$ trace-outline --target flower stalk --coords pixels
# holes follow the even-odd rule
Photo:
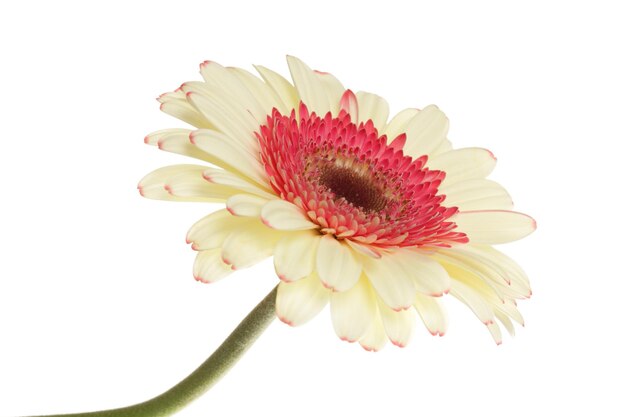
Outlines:
[[[211,388],[244,354],[275,318],[275,310],[277,287],[275,287],[244,319],[210,357],[188,376],[169,390],[147,401],[126,407],[92,412],[44,416],[40,417],[160,417],[170,416],[179,411]]]

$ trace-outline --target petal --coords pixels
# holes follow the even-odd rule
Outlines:
[[[159,98],[160,103],[161,101],[160,110],[189,124],[198,128],[212,128],[213,126],[197,109],[188,102],[185,94],[181,91],[163,94]]]
[[[427,164],[430,169],[435,169],[444,171],[446,176],[442,184],[442,188],[447,187],[457,182],[475,179],[482,179],[489,175],[495,167],[496,159],[490,151],[480,148],[462,148],[443,153],[432,157]]]
[[[454,206],[458,207],[460,211],[483,210],[508,210],[512,209],[513,205],[512,199],[506,190],[500,185],[494,181],[483,179],[476,179],[472,180],[458,182],[451,185],[439,188],[439,192],[446,196],[445,202],[446,206]]]
[[[305,64],[300,59],[288,55],[287,60],[293,81],[301,99],[307,106],[310,112],[314,112],[323,117],[327,112],[331,110],[331,105],[326,94],[324,84],[316,74]]]
[[[217,202],[223,202],[237,191],[232,188],[208,183],[202,179],[202,173],[207,167],[196,165],[175,165],[160,168],[146,175],[138,184],[138,189],[141,195],[147,198],[163,200],[178,201]]]
[[[443,307],[442,307],[439,299],[417,293],[414,305],[415,308],[429,332],[434,336],[435,335],[443,336],[447,330],[447,316]]]
[[[494,318],[494,313],[488,302],[475,290],[469,286],[457,280],[452,280],[450,294],[457,298],[465,304],[471,309],[481,322],[488,324],[493,322]]]
[[[355,95],[352,91],[348,89],[344,93],[341,98],[340,103],[340,110],[342,110],[349,114],[352,122],[356,122],[358,119],[358,105],[357,100]]]
[[[283,77],[275,72],[262,66],[254,66],[264,80],[280,99],[277,105],[278,110],[283,114],[288,114],[291,110],[296,108],[300,99],[297,91],[294,86]]]
[[[502,342],[502,335],[499,327],[497,323],[493,322],[486,325],[497,345],[500,345]]]
[[[320,237],[317,232],[309,231],[296,232],[288,233],[278,241],[274,251],[274,264],[276,272],[280,279],[288,282],[298,280],[311,274],[314,270],[317,253]]]
[[[319,279],[314,272],[310,275],[297,281],[288,283],[284,282],[279,283],[276,301],[276,315],[282,321],[292,326],[298,326],[308,321],[320,312],[329,301],[330,292],[322,286]]]
[[[366,350],[375,352],[380,350],[384,347],[387,342],[388,338],[384,328],[380,314],[375,314],[374,320],[368,329],[358,342]]]
[[[352,250],[349,246],[329,235],[324,235],[319,239],[319,243],[316,260],[316,266],[317,272],[324,286],[335,291],[345,291],[353,287],[359,279],[361,272],[361,265],[355,257]]]
[[[407,127],[409,123],[420,111],[416,109],[410,108],[403,110],[394,116],[391,120],[385,127],[381,129],[381,134],[385,134],[389,141],[394,139],[398,136],[406,133]]]
[[[314,71],[315,75],[321,80],[328,100],[330,104],[330,110],[333,115],[337,115],[339,111],[339,106],[341,98],[343,94],[346,90],[338,79],[331,74],[326,72]]]
[[[334,329],[337,334],[342,340],[350,342],[358,341],[367,332],[374,321],[377,313],[377,308],[374,294],[369,284],[365,278],[361,277],[356,284],[346,291],[331,293],[330,298],[331,316]]]
[[[237,217],[232,215],[226,210],[219,210],[206,216],[194,224],[187,233],[187,243],[192,243],[193,250],[207,250],[221,247],[227,236],[235,230],[249,228],[257,219]]]
[[[511,242],[522,238],[533,232],[536,228],[536,223],[534,219],[524,214],[516,212],[500,210],[483,210],[481,211],[468,211],[459,213],[450,219],[456,223],[458,231],[466,234],[472,243],[482,243],[495,244]]]
[[[259,221],[255,219],[244,229],[236,229],[229,234],[225,239],[222,245],[222,259],[234,269],[241,269],[251,266],[272,255],[275,246],[278,240],[282,237],[281,233],[268,228]]]
[[[231,266],[223,262],[220,248],[217,249],[205,250],[198,253],[195,260],[193,268],[193,273],[196,280],[206,283],[211,283],[221,279],[233,272]]]
[[[404,267],[413,278],[417,291],[429,296],[439,297],[448,292],[450,287],[450,277],[444,268],[435,260],[427,256],[410,251],[408,253],[403,262]]]
[[[238,78],[233,73],[226,68],[212,61],[206,61],[200,65],[200,72],[207,85],[216,92],[216,96],[221,97],[235,103],[244,111],[258,118],[262,118],[267,114],[255,97]]]
[[[206,155],[210,156],[212,160],[210,162],[229,171],[238,172],[249,178],[269,190],[267,175],[259,159],[258,153],[255,153],[253,149],[246,148],[244,145],[235,141],[225,134],[213,130],[205,129],[201,129],[191,133],[188,138],[188,142],[194,145]]]
[[[366,257],[362,257],[363,269],[379,297],[391,308],[395,310],[400,310],[408,308],[413,304],[414,296],[416,290],[412,274],[402,265],[407,257],[403,250],[399,250],[394,253],[386,254],[379,259]]]
[[[430,155],[434,150],[438,148],[445,139],[448,131],[449,121],[443,112],[433,105],[429,105],[417,113],[405,126],[407,138],[404,149],[404,153],[415,158],[424,155]]]
[[[290,231],[312,229],[317,228],[319,226],[309,221],[306,215],[295,205],[287,201],[278,199],[273,199],[263,206],[261,213],[261,219],[267,226],[274,229]]]
[[[247,194],[235,194],[226,201],[226,208],[232,215],[246,217],[254,217],[259,218],[261,214],[261,210],[264,204],[268,203],[268,199],[253,195]]]
[[[368,92],[359,91],[356,94],[358,105],[358,123],[365,123],[369,120],[371,120],[376,128],[380,129],[385,126],[389,113],[389,106],[386,100],[379,96]],[[396,137],[388,138],[389,142]]]
[[[243,69],[232,67],[227,67],[227,70],[235,76],[246,88],[254,97],[260,105],[264,115],[270,114],[273,108],[280,106],[283,103],[273,89],[260,79],[251,73]]]
[[[276,199],[275,195],[268,192],[259,186],[248,181],[243,177],[235,173],[217,168],[204,167],[202,174],[203,179],[210,184],[214,184],[228,187],[232,189],[236,189],[248,193],[267,199]]]
[[[216,129],[232,138],[245,144],[245,146],[252,148],[258,147],[258,142],[254,136],[254,132],[259,129],[260,123],[236,103],[227,103],[227,97],[216,97],[216,94],[209,95],[205,92],[199,93],[197,89],[191,90],[198,85],[190,83],[186,88],[188,90],[187,97],[189,101]]]
[[[408,343],[413,333],[415,326],[415,313],[412,309],[397,311],[395,311],[390,308],[383,302],[379,301],[378,305],[383,325],[390,340],[394,345],[401,347],[405,347]]]

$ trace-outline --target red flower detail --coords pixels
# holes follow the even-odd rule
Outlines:
[[[306,105],[300,103],[298,118],[294,109],[288,117],[274,109],[256,135],[260,144],[261,158],[273,189],[282,198],[301,208],[313,222],[320,226],[320,232],[375,247],[449,247],[455,243],[465,243],[469,241],[465,233],[455,232],[456,224],[447,220],[458,211],[458,207],[443,207],[445,195],[438,194],[438,188],[445,176],[445,172],[426,168],[428,156],[424,155],[416,159],[403,154],[402,148],[406,138],[403,133],[387,145],[387,137],[379,135],[371,120],[357,125],[351,121],[350,115],[343,110],[334,118],[330,112],[323,117],[308,112]]]

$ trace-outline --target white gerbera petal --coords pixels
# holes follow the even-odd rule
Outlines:
[[[215,89],[217,97],[227,99],[243,111],[246,111],[258,120],[264,116],[265,111],[254,95],[247,89],[245,84],[240,81],[232,72],[220,65],[212,61],[205,61],[200,67],[200,72],[207,85]]]
[[[227,211],[236,216],[249,217],[254,217],[259,218],[261,215],[261,209],[269,200],[266,198],[248,194],[237,194],[230,197],[226,202]]]
[[[488,302],[475,290],[469,286],[457,280],[452,280],[450,294],[457,298],[465,304],[471,309],[481,322],[488,324],[494,321],[494,314],[492,309]]]
[[[312,273],[311,275],[297,281],[288,283],[284,282],[279,283],[276,301],[276,313],[278,318],[289,325],[296,326],[300,325],[308,321],[320,312],[327,305],[330,295],[330,291],[324,288],[316,274]]]
[[[361,91],[356,93],[356,97],[358,105],[358,123],[364,123],[371,119],[376,127],[383,128],[386,124],[389,113],[389,105],[385,99],[375,94]],[[388,142],[394,139],[394,137],[388,138]]]
[[[214,184],[210,184],[203,180],[202,173],[207,167],[195,165],[175,165],[160,168],[146,175],[138,184],[138,190],[142,196],[153,199],[177,201],[222,202],[226,201],[227,198],[236,193],[236,190],[230,187]]]
[[[460,181],[465,181],[475,179],[483,179],[491,173],[495,166],[496,160],[493,154],[488,150],[481,148],[462,148],[443,153],[435,156],[429,159],[428,164],[429,168],[445,171],[446,175],[441,187],[447,187]]]
[[[314,71],[315,74],[320,80],[324,86],[324,91],[330,104],[329,112],[330,110],[335,116],[338,112],[341,98],[343,94],[346,90],[338,79],[331,74],[326,72]]]
[[[400,310],[409,308],[413,304],[416,288],[412,272],[403,266],[403,262],[410,257],[404,250],[399,250],[394,253],[386,254],[379,259],[369,258],[362,257],[363,269],[367,277],[382,300],[391,308],[395,310]]]
[[[305,64],[299,59],[288,55],[287,60],[293,81],[301,99],[307,106],[310,111],[322,116],[331,110],[331,104],[326,93],[324,84],[320,78]]]
[[[335,291],[346,291],[356,284],[360,277],[362,268],[361,265],[354,255],[352,250],[349,246],[329,235],[325,235],[319,239],[319,244],[316,259],[316,266],[317,272],[324,286]]]
[[[247,180],[243,177],[233,172],[217,168],[205,167],[202,173],[202,177],[207,183],[220,185],[255,195],[267,199],[273,199],[275,196],[257,185]]]
[[[469,211],[458,213],[452,220],[457,224],[458,230],[466,234],[472,243],[478,243],[497,244],[511,242],[522,238],[533,232],[536,228],[536,223],[533,218],[521,213],[501,210],[483,210],[479,211]]]
[[[222,244],[222,258],[226,264],[232,265],[233,269],[242,269],[253,265],[272,255],[277,242],[282,237],[282,233],[268,228],[256,219],[244,228],[240,228],[233,231],[227,236]]]
[[[420,316],[425,326],[433,336],[438,335],[443,336],[447,330],[447,315],[439,300],[439,299],[418,293],[416,295],[414,306],[417,312]]]
[[[281,113],[288,114],[293,109],[297,108],[299,100],[299,96],[297,91],[294,86],[289,83],[286,79],[279,74],[262,66],[256,65],[255,68],[267,84],[280,99],[276,104],[276,106]]]
[[[420,111],[407,123],[405,128],[407,137],[404,149],[405,153],[414,157],[431,154],[446,138],[448,130],[449,123],[447,118],[443,112],[433,105],[429,105]]]
[[[245,218],[233,216],[226,210],[219,210],[206,216],[194,224],[188,232],[186,237],[187,243],[191,243],[194,250],[205,250],[217,248],[221,248],[222,245],[227,236],[233,232],[240,229],[245,229],[252,226],[258,220],[251,218]]]
[[[319,226],[311,222],[305,214],[295,205],[284,200],[271,200],[262,208],[261,215],[262,220],[268,227],[279,230],[291,231],[313,229],[318,228]]]
[[[193,273],[196,280],[206,283],[210,283],[215,282],[225,277],[233,272],[232,267],[224,262],[223,262],[220,248],[201,251],[196,255],[193,269]]]
[[[415,312],[411,309],[398,311],[394,311],[383,302],[381,300],[378,304],[380,314],[385,331],[393,344],[400,347],[405,347],[408,343],[413,333],[415,326]]]
[[[388,338],[387,334],[383,325],[382,320],[379,314],[375,314],[374,320],[364,335],[360,338],[359,343],[365,350],[375,352],[380,350],[386,345]]]
[[[351,342],[357,341],[366,334],[373,322],[377,313],[377,309],[375,297],[369,284],[366,279],[362,276],[354,286],[346,291],[331,293],[330,301],[332,322],[336,333],[343,340]]]
[[[278,241],[274,251],[274,264],[277,275],[282,280],[288,282],[294,281],[310,275],[314,272],[317,255],[317,249],[321,239],[318,233],[313,231],[288,232]]]
[[[184,93],[180,90],[178,91],[164,94],[159,97],[160,106],[160,110],[193,126],[200,128],[213,128],[213,125],[193,106],[189,103]]]
[[[476,179],[456,183],[446,187],[440,187],[440,193],[446,195],[445,203],[450,206],[458,207],[460,211],[489,210],[511,210],[513,207],[513,202],[508,192],[499,184],[493,181],[485,179]]]
[[[402,134],[406,134],[408,123],[419,113],[418,109],[409,108],[403,110],[394,116],[388,124],[382,129],[381,133],[386,135],[389,142],[394,139],[398,136]]]

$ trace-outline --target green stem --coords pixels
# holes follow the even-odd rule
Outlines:
[[[275,304],[277,289],[276,286],[245,318],[212,355],[193,372],[179,383],[167,391],[147,401],[127,407],[84,413],[52,415],[43,417],[159,417],[169,416],[180,410],[211,388],[239,359],[256,340],[275,318]]]

